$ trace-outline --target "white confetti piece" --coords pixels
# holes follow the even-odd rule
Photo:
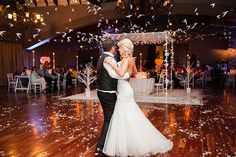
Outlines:
[[[17,36],[20,40],[21,38],[22,33],[16,33]]]
[[[3,34],[7,31],[0,31],[0,36],[3,37]]]
[[[213,9],[215,7],[215,3],[211,3],[210,5]]]

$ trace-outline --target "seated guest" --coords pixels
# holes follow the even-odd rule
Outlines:
[[[157,82],[157,73],[155,67],[153,68],[149,71],[150,77],[151,78],[155,78],[155,82]]]
[[[43,67],[43,64],[40,64],[39,69],[37,71],[38,75],[42,77],[46,76],[45,75]]]
[[[22,72],[21,71],[19,67],[18,66],[15,72],[14,71],[14,76],[19,75],[21,75]]]
[[[72,79],[74,79],[78,77],[78,73],[75,67],[76,66],[72,66],[71,70],[70,71]]]
[[[182,88],[181,83],[180,85],[180,80],[178,79],[174,70],[172,72],[172,79],[174,84],[174,88]]]
[[[24,67],[22,72],[21,75],[27,76],[27,67]]]
[[[54,75],[57,76],[59,75],[60,77],[60,81],[63,81],[63,76],[61,72],[61,67],[60,66],[56,66],[55,70],[54,71]]]
[[[68,75],[66,73],[66,68],[65,67],[61,67],[60,69],[60,73],[62,77],[61,81],[66,81],[64,79],[64,75]]]
[[[51,90],[52,86],[52,80],[56,81],[54,82],[54,86],[56,89],[57,85],[56,87],[57,82],[57,78],[48,73],[47,67],[42,65],[43,64],[40,64],[40,68],[37,72],[39,76],[44,77],[45,80],[49,86],[49,92]]]
[[[32,83],[36,82],[41,84],[42,85],[42,89],[44,93],[45,92],[46,86],[46,82],[44,78],[45,77],[41,77],[37,74],[36,69],[35,65],[32,69],[32,73],[31,74],[30,79]]]
[[[66,73],[66,88],[70,88],[72,85],[72,79],[70,69],[66,68],[65,75]]]

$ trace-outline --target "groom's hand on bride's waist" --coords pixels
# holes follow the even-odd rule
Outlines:
[[[129,76],[132,76],[132,70],[128,70],[127,73],[128,71]]]

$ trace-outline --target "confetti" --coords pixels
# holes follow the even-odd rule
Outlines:
[[[222,17],[226,16],[226,14],[230,11],[226,10],[228,11],[222,12]]]
[[[3,34],[7,31],[0,31],[0,36],[3,37]]]
[[[35,34],[34,33],[33,38],[35,38],[40,34]]]
[[[211,3],[210,5],[213,9],[215,7],[215,3]]]
[[[42,30],[38,28],[35,30],[37,30],[37,34],[38,33]]]
[[[187,24],[187,19],[185,19],[182,21],[186,26]]]
[[[16,33],[17,36],[20,40],[21,38],[22,33]]]
[[[9,26],[11,27],[15,26],[11,23],[9,23]]]
[[[131,14],[126,16],[127,18],[131,18],[133,16]]]
[[[139,14],[137,18],[139,18],[145,16],[144,14]]]

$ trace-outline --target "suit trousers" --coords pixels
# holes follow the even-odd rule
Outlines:
[[[105,142],[106,136],[109,126],[111,118],[113,114],[115,105],[117,98],[117,97],[116,93],[107,93],[99,91],[97,91],[97,94],[103,109],[104,120],[102,129],[99,140],[98,139],[97,148],[100,148],[98,149],[102,150]]]

